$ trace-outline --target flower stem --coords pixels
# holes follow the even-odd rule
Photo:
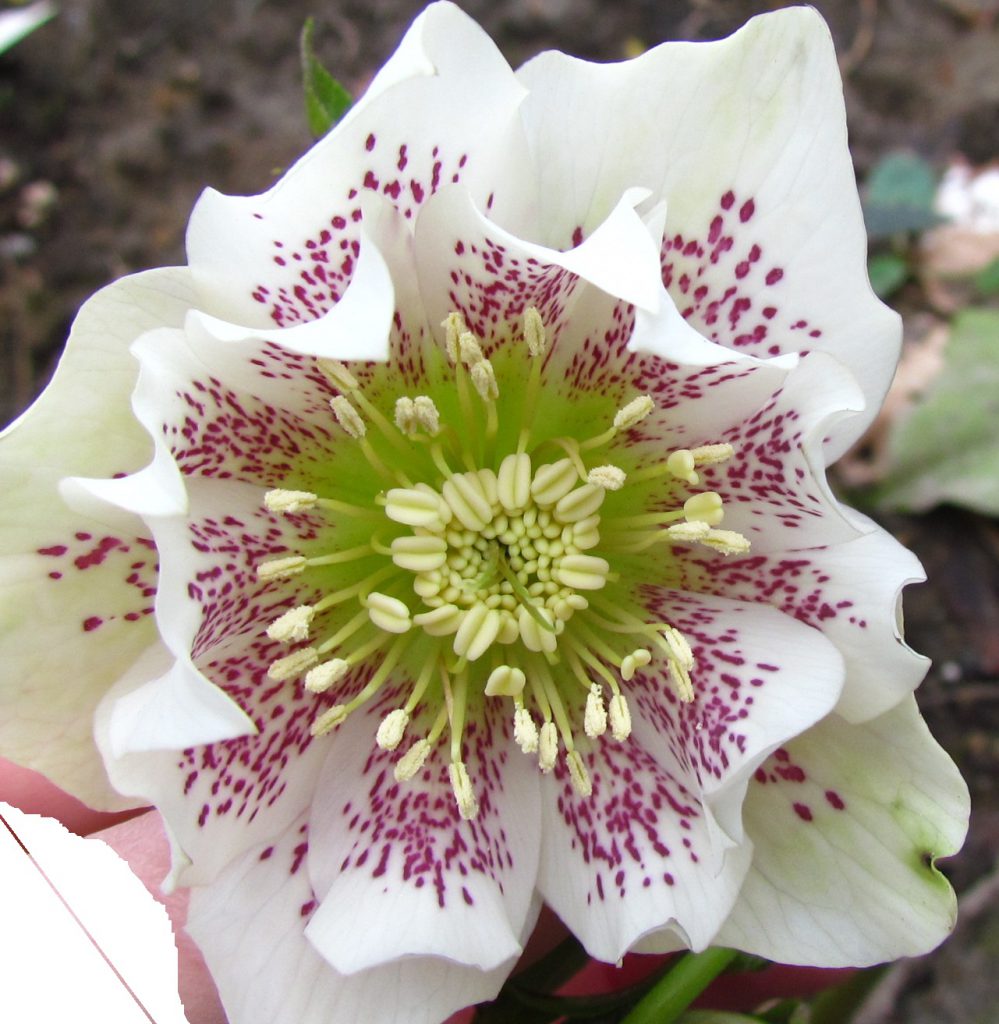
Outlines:
[[[701,953],[685,955],[653,989],[647,993],[623,1020],[621,1024],[672,1024],[697,996],[720,974],[725,970],[739,954],[734,950],[723,948],[710,948]]]

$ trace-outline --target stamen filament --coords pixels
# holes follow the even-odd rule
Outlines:
[[[368,622],[369,618],[367,610],[363,608],[329,639],[325,641],[317,648],[320,654],[325,654],[335,649],[356,632],[360,628]]]
[[[462,739],[467,705],[468,675],[466,671],[460,671],[455,680],[451,710],[450,728],[451,732],[451,744],[450,755],[453,762],[460,761],[462,752]]]
[[[306,559],[308,567],[316,567],[333,565],[353,561],[371,554],[375,550],[370,542],[357,547]]]
[[[406,645],[406,641],[402,638],[397,638],[395,643],[391,646],[375,673],[361,691],[345,705],[347,715],[360,707],[376,694],[381,687],[399,659]],[[377,645],[366,651],[363,657],[366,657],[379,647],[383,646],[389,636],[382,634]],[[348,661],[360,660],[361,654],[357,652],[348,657]]]
[[[341,590],[325,596],[314,605],[315,611],[320,612],[358,595],[364,595],[378,585],[381,581],[398,572],[397,566],[389,565],[350,586]]]
[[[404,706],[406,713],[411,715],[421,700],[428,687],[437,663],[436,656],[432,656],[425,661],[411,692]]]

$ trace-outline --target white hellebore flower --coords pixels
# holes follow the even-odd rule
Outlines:
[[[54,383],[4,440],[2,748],[98,807],[153,802],[173,834],[176,883],[193,886],[190,920],[234,1024],[436,1020],[498,991],[546,900],[596,958],[614,962],[627,951],[729,944],[789,963],[864,964],[932,948],[953,923],[954,895],[932,862],[960,846],[967,812],[964,783],[919,719],[911,694],[926,666],[900,639],[899,590],[921,572],[910,553],[831,495],[823,471],[871,422],[898,357],[899,321],[871,294],[833,46],[816,12],[797,8],[759,17],[725,42],[664,45],[628,63],[601,67],[549,52],[513,74],[484,33],[452,4],[428,7],[355,109],[264,195],[241,199],[205,192],[189,224],[189,267],[143,273],[112,284],[83,307]]]

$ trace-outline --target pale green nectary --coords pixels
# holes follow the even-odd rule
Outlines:
[[[53,385],[3,439],[1,748],[99,807],[149,801],[164,814],[175,848],[174,882],[194,886],[190,920],[234,1024],[304,1024],[332,1020],[432,1022],[498,991],[546,900],[594,956],[613,962],[627,951],[729,944],[792,963],[859,964],[925,951],[953,924],[953,895],[932,864],[961,845],[968,797],[955,768],[926,732],[910,696],[926,666],[901,640],[899,591],[922,572],[911,554],[831,495],[824,470],[870,423],[898,358],[899,322],[870,292],[834,53],[821,18],[806,8],[765,15],[718,44],[665,44],[630,62],[604,67],[545,53],[514,74],[479,28],[450,3],[428,7],[350,114],[264,195],[236,199],[207,191],[191,217],[188,267],[125,278],[84,306]]]

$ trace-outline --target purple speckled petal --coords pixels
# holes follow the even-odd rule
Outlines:
[[[731,443],[737,455],[721,466],[703,468],[703,486],[718,492],[726,505],[724,527],[742,533],[752,543],[754,552],[788,551],[851,539],[861,532],[832,493],[825,478],[823,442],[842,420],[851,418],[864,404],[854,379],[835,359],[818,352],[802,359],[779,390],[749,418],[717,439]]]
[[[927,671],[928,659],[912,651],[902,640],[899,613],[902,586],[924,579],[918,560],[887,533],[868,521],[867,533],[843,543],[790,552],[776,552],[732,558],[692,548],[680,555],[681,586],[696,591],[772,605],[821,631],[838,647],[846,662],[846,683],[836,712],[855,723],[880,716],[912,692]]]
[[[718,943],[735,946],[782,963],[861,966],[927,952],[944,939],[955,923],[956,901],[951,887],[932,862],[959,850],[967,828],[968,792],[953,762],[931,737],[911,697],[881,717],[857,726],[833,715],[779,751],[756,773],[745,806],[746,829],[756,845],[753,863],[733,913],[718,936]]]
[[[517,111],[525,93],[486,34],[452,4],[431,6],[415,23],[393,59],[347,117],[262,196],[230,198],[210,190],[203,194],[192,216],[187,239],[190,263],[209,312],[235,322],[257,326],[286,327],[319,317],[340,300],[352,278],[360,248],[359,229],[363,220],[362,195],[367,192],[387,197],[407,220],[415,220],[423,205],[443,185],[461,181],[480,204],[489,205],[499,182],[504,184],[511,213],[531,204],[527,155]]]
[[[228,868],[209,889],[193,889],[187,927],[203,952],[231,1020],[265,1021],[269,1024],[328,1024],[332,1021],[349,1021],[358,1024],[436,1024],[461,1007],[494,997],[514,964],[511,960],[487,972],[438,957],[420,956],[394,961],[346,977],[333,969],[306,938],[305,930],[318,904],[305,868],[308,833],[304,817],[295,822],[271,843],[254,848]],[[350,936],[361,937],[365,923],[355,918],[348,930]],[[523,941],[537,916],[534,908],[519,939]]]
[[[532,759],[524,757],[513,743],[511,715],[505,702],[490,703],[464,730],[463,755],[480,808],[473,822],[460,819],[448,778],[446,745],[441,744],[421,773],[409,782],[396,783],[391,768],[400,755],[383,752],[373,742],[379,718],[394,704],[391,692],[378,706],[355,713],[328,741],[329,751],[310,818],[309,873],[321,905],[307,931],[312,943],[339,970],[347,974],[408,955],[433,955],[490,970],[517,953],[532,901],[540,842],[539,774]],[[420,736],[419,723],[411,723],[409,736]]]
[[[866,236],[847,144],[842,89],[833,45],[822,19],[811,9],[793,8],[750,21],[740,32],[721,42],[665,45],[631,61],[599,66],[554,53],[541,54],[517,73],[531,91],[523,110],[539,179],[541,236],[550,245],[566,246],[575,230],[591,231],[625,187],[646,186],[669,204],[662,256],[664,281],[692,325],[723,345],[764,357],[790,351],[827,350],[846,363],[862,386],[868,405],[863,417],[836,425],[829,454],[840,455],[871,421],[891,378],[900,345],[899,317],[873,297],[866,276]]]
[[[693,648],[695,702],[686,706],[677,699],[665,674],[644,670],[627,685],[635,732],[620,746],[605,738],[586,757],[595,784],[592,798],[579,798],[564,776],[557,787],[545,789],[545,835],[538,888],[595,957],[612,961],[669,921],[688,945],[700,950],[710,943],[736,896],[750,856],[741,821],[741,802],[754,769],[775,749],[829,712],[839,697],[843,664],[835,647],[815,631],[774,610],[735,601],[663,591],[645,594],[650,621],[667,620],[684,633]]]
[[[625,301],[653,310],[658,307],[660,290],[655,240],[636,208],[644,196],[644,190],[627,190],[593,234],[565,252],[534,244],[503,230],[478,211],[467,188],[445,188],[428,202],[416,225],[415,250],[421,289],[431,323],[438,323],[453,309],[462,313],[470,329],[490,348],[496,339],[509,339],[511,328],[518,331],[525,308],[535,305],[554,341],[573,315],[573,303],[588,284]]]

